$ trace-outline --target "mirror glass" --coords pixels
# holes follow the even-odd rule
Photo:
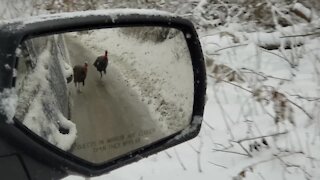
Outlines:
[[[95,163],[102,163],[142,147],[180,131],[187,127],[190,122],[192,113],[194,89],[192,63],[184,34],[178,29],[158,27],[124,27],[72,32],[39,37],[25,40],[17,50],[18,67],[17,65],[16,87],[19,98],[15,118],[20,121],[33,132],[59,148],[85,160]]]

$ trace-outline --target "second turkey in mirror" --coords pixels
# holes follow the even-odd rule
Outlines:
[[[170,28],[154,27],[130,27],[126,28],[114,28],[67,33],[35,38],[24,41],[19,51],[19,60],[16,87],[18,91],[19,99],[17,111],[15,117],[34,132],[56,146],[92,163],[101,163],[119,156],[154,142],[186,128],[190,122],[193,108],[193,92],[194,88],[192,64],[184,34],[178,30]]]

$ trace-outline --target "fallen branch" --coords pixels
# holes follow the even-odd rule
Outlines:
[[[164,151],[165,153],[168,157],[169,158],[171,159],[173,157],[166,151]]]
[[[204,124],[208,126],[211,130],[215,130],[210,124],[203,120]]]
[[[249,169],[253,169],[252,168],[261,164],[269,162],[277,159],[277,157],[275,157],[275,155],[275,153],[273,157],[272,157],[269,159],[262,160],[249,165],[242,168],[243,169],[238,172],[243,172]],[[286,157],[291,156],[297,154],[295,153],[289,153],[291,154],[277,155],[276,156],[281,157]]]
[[[303,108],[294,102],[287,98],[288,101],[299,109],[304,112],[306,116],[308,116],[312,121],[313,119],[313,117]]]
[[[291,94],[287,93],[289,96],[296,97],[300,99],[301,99],[312,102],[313,101],[319,101],[320,99],[320,97],[305,97],[301,95],[297,94]]]
[[[262,180],[266,180],[265,179],[260,172],[258,174]]]
[[[253,92],[249,90],[244,88],[239,85],[233,83],[222,79],[219,79],[219,80],[228,84],[230,84],[244,90],[252,94],[253,94]],[[208,74],[208,76],[212,78],[217,79],[217,78],[212,75],[213,74]]]
[[[222,168],[227,169],[227,167],[222,165],[221,165],[208,161],[208,163],[209,163]]]
[[[320,35],[320,32],[315,32],[315,33],[301,34],[294,35],[282,36],[279,38],[286,38],[299,37],[303,37],[315,35]]]
[[[229,145],[231,146],[227,146],[229,147],[222,145],[224,144],[218,143],[213,143],[214,145],[223,147],[222,151],[224,149],[229,149],[233,147],[234,147],[233,144],[230,143]]]
[[[240,71],[242,73],[250,73],[255,74],[262,77],[266,80],[269,78],[280,80],[284,81],[288,81],[288,82],[292,80],[282,78],[276,77],[270,75],[266,75],[261,72],[256,72],[253,70],[246,68],[241,68]],[[242,70],[246,70],[247,71],[242,71]]]
[[[251,153],[240,143],[238,143],[241,148],[246,152],[249,157],[253,157]]]
[[[199,173],[203,172],[201,165],[201,158],[200,160],[201,154],[201,150],[203,146],[203,143],[201,139],[200,141],[199,150],[195,149],[189,142],[188,144],[197,154],[197,158],[198,168],[198,172],[201,172]]]
[[[220,102],[219,97],[218,99],[217,93],[213,93],[215,94],[215,96],[217,103],[219,106],[222,112],[223,117],[224,121],[229,133],[230,133],[231,138],[234,139],[235,135],[234,137],[233,133],[229,124],[226,116],[227,114],[224,109],[221,103]]]
[[[262,110],[270,117],[274,120],[276,118],[269,112],[268,112],[264,105],[263,106],[262,102],[259,102],[260,105]]]
[[[246,141],[254,140],[257,139],[261,139],[267,137],[279,136],[280,135],[286,134],[289,132],[286,131],[284,132],[276,133],[272,134],[259,136],[250,138],[241,139],[236,141],[232,141],[232,142],[239,143]]]
[[[250,157],[250,155],[238,152],[225,150],[215,149],[213,149],[213,151],[222,152],[236,154],[245,156]]]
[[[174,151],[177,157],[179,163],[183,169],[183,170],[187,170],[186,166],[185,166],[180,157],[175,148],[174,147]]]
[[[262,51],[272,54],[284,60],[289,64],[291,68],[295,68],[296,66],[296,65],[290,62],[290,60],[277,54],[263,48],[260,48]]]
[[[311,174],[308,173],[305,169],[298,165],[294,164],[290,164],[282,159],[277,155],[275,153],[274,157],[276,157],[284,166],[288,168],[293,167],[300,169],[304,174],[308,176],[307,178],[306,176],[306,179],[310,179],[312,177]]]
[[[244,46],[249,45],[247,44],[238,44],[236,45],[230,46],[219,49],[214,52],[216,53],[220,51],[232,48]]]
[[[247,138],[236,141],[232,140],[234,141],[230,141],[238,144],[239,144],[239,145],[246,153],[249,157],[253,157],[251,153],[241,144],[242,142],[247,141],[258,139],[261,139],[267,137],[271,137],[280,135],[289,133],[287,132],[280,132],[282,133],[277,133],[268,135],[260,136],[251,138]]]

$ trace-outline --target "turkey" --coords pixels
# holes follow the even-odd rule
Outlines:
[[[103,71],[105,75],[106,73],[106,69],[108,65],[108,59],[107,55],[108,53],[106,50],[105,53],[103,56],[99,56],[95,61],[93,65],[96,67],[97,71],[101,72],[100,73],[100,78],[102,78],[102,73]]]
[[[80,90],[80,88],[78,83],[82,83],[84,87],[85,83],[85,80],[87,75],[88,65],[87,61],[86,63],[85,61],[84,65],[75,65],[73,68],[74,79],[75,87],[78,87],[79,89],[77,90]]]

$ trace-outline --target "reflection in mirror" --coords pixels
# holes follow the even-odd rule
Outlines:
[[[156,27],[128,27],[74,32],[40,37],[27,40],[23,42],[17,52],[18,63],[16,85],[18,92],[19,99],[15,117],[31,130],[52,144],[85,160],[95,163],[101,163],[147,145],[186,128],[190,122],[193,105],[193,73],[190,55],[183,33],[175,29]]]

